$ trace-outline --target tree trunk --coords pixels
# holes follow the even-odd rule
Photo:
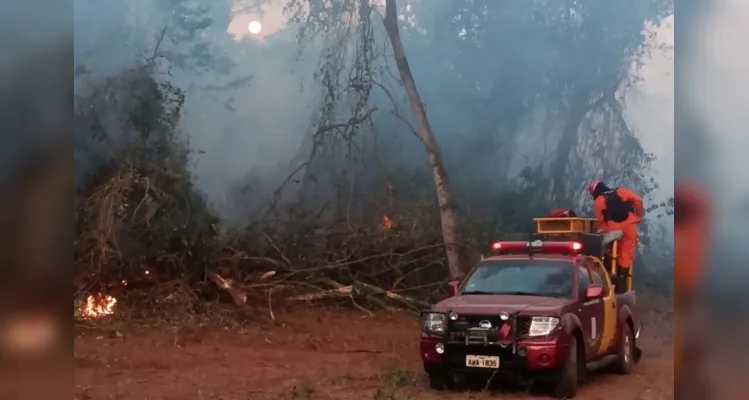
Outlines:
[[[452,278],[457,279],[463,275],[460,263],[460,253],[458,243],[458,234],[453,202],[449,187],[447,173],[442,162],[441,154],[436,140],[431,129],[424,107],[416,87],[415,81],[411,73],[399,32],[396,0],[386,0],[386,13],[384,24],[393,49],[395,61],[417,125],[417,134],[425,147],[432,170],[440,212],[441,224],[449,271]]]
[[[553,198],[556,207],[572,207],[571,200],[567,193],[567,168],[570,155],[577,143],[578,129],[581,122],[589,110],[591,106],[584,95],[577,95],[573,99],[564,121],[562,136],[556,151],[556,156],[553,165]]]

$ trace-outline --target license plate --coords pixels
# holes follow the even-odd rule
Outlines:
[[[495,369],[499,368],[499,357],[495,356],[466,355],[466,366],[474,368],[488,368]]]

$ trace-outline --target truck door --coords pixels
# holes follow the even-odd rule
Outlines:
[[[604,296],[602,300],[602,310],[603,314],[599,326],[599,330],[601,339],[598,351],[598,355],[603,355],[609,351],[614,342],[617,331],[618,315],[618,306],[617,301],[609,276],[601,262],[596,260],[592,262],[591,271],[593,282],[604,286]]]
[[[580,312],[579,316],[582,328],[585,343],[586,355],[586,360],[598,355],[598,351],[600,346],[600,328],[599,323],[603,316],[603,302],[599,299],[586,301],[585,295],[588,287],[592,284],[592,280],[589,269],[583,264],[578,264],[578,290],[579,288],[578,298],[580,302]]]

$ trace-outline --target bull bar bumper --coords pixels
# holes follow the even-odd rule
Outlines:
[[[422,337],[420,348],[421,357],[427,373],[438,371],[481,373],[529,373],[556,370],[562,367],[566,360],[569,345],[562,334],[552,339],[518,341],[514,351],[510,346],[504,347],[497,345],[465,345],[458,343],[445,343],[441,337]],[[468,367],[466,361],[468,355],[491,356],[499,358],[499,368],[482,368]],[[436,350],[439,343],[443,350],[441,354]]]

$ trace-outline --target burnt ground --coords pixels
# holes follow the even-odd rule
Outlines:
[[[285,400],[339,399],[345,400],[466,399],[502,398],[507,399],[545,398],[543,392],[499,385],[484,391],[437,393],[428,389],[419,359],[417,317],[404,313],[369,315],[360,312],[309,308],[275,313],[276,322],[257,318],[241,327],[216,327],[184,326],[178,329],[116,323],[78,328],[75,343],[75,399],[159,399],[236,400],[240,399]],[[579,390],[578,399],[595,400],[648,400],[673,399],[673,350],[670,318],[668,313],[649,311],[645,318],[646,326],[641,339],[644,357],[631,376],[619,376],[603,372],[594,374]]]

